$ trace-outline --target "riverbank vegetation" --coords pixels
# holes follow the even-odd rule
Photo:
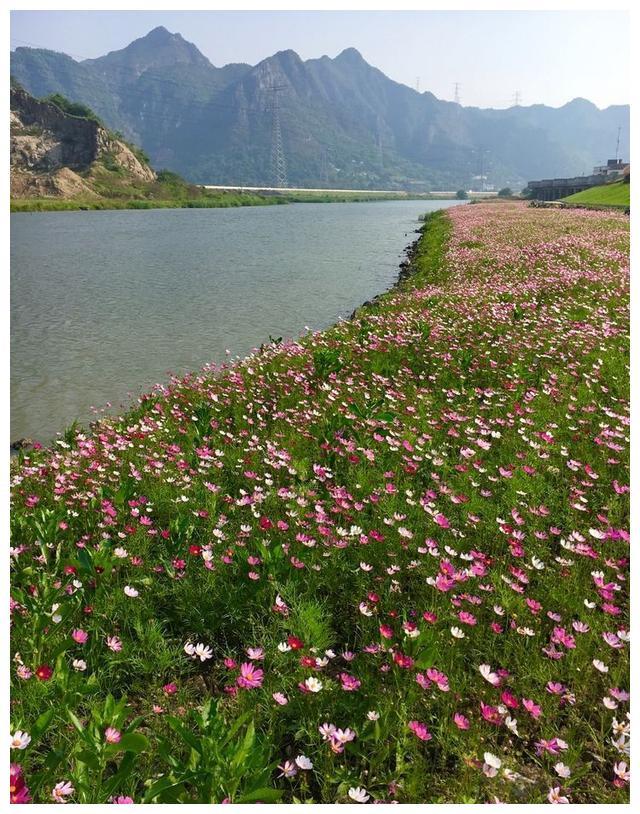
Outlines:
[[[51,450],[21,450],[12,469],[12,794],[16,802],[467,802],[628,802],[629,730],[629,586],[628,219],[619,213],[540,209],[505,202],[458,207],[427,218],[411,269],[396,288],[329,330],[269,345],[238,364],[210,368],[156,387],[121,417],[104,419],[91,434],[72,427]]]
[[[143,190],[114,184],[107,173],[96,186],[103,197],[76,199],[44,198],[11,199],[11,212],[17,212],[128,209],[183,208],[210,208],[298,203],[366,202],[380,200],[436,200],[447,197],[433,193],[413,194],[402,192],[335,191],[331,190],[315,191],[283,190],[264,192],[245,190],[232,190],[212,189],[187,183],[177,175],[168,171],[161,171],[158,175],[158,181]]]
[[[614,183],[593,187],[574,194],[563,199],[565,202],[570,203],[587,205],[610,206],[625,208],[629,208],[630,204],[630,182],[619,181]]]

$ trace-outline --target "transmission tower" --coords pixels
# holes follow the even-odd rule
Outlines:
[[[616,152],[615,157],[616,161],[618,160],[619,154],[620,141],[621,127],[618,127],[617,136]]]
[[[273,85],[267,89],[272,95],[271,101],[272,123],[271,166],[274,186],[277,188],[285,188],[289,186],[287,176],[286,161],[282,137],[280,114],[279,92],[287,88],[283,85]]]
[[[416,90],[419,94],[420,92],[420,79],[419,75],[416,79]]]
[[[461,104],[460,97],[460,88],[461,86],[459,82],[455,82],[454,85],[454,103],[459,105]]]
[[[519,90],[516,90],[514,94],[513,105],[516,106],[520,106],[521,104],[522,99],[521,94]]]

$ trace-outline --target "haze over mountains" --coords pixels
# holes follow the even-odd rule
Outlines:
[[[267,185],[275,183],[272,159],[274,108],[278,107],[288,182],[295,186],[443,189],[479,187],[473,177],[484,173],[487,185],[521,187],[529,179],[586,173],[613,156],[620,127],[620,157],[629,158],[629,106],[612,106],[602,110],[586,100],[577,98],[560,108],[537,105],[500,110],[463,107],[397,83],[366,62],[357,50],[350,47],[333,59],[326,56],[304,61],[293,51],[281,51],[253,66],[241,62],[217,68],[191,43],[159,26],[123,49],[96,59],[78,61],[55,51],[20,47],[11,53],[11,74],[37,98],[57,92],[91,107],[107,125],[143,147],[155,168],[170,168],[196,183]]]

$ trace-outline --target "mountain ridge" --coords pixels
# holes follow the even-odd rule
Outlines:
[[[394,81],[369,63],[355,47],[344,48],[336,57],[325,56],[304,60],[292,49],[281,50],[252,66],[242,62],[217,67],[192,43],[160,26],[123,48],[93,59],[79,61],[51,50],[20,48],[11,53],[11,73],[31,94],[42,96],[57,92],[91,106],[108,125],[144,147],[156,166],[166,166],[196,182],[262,185],[274,183],[271,158],[273,125],[277,106],[289,181],[295,185],[409,188],[468,188],[471,184],[523,185],[529,178],[580,174],[609,157],[620,126],[622,154],[628,149],[628,106],[611,106],[602,109],[579,97],[555,109],[542,104],[504,109],[464,107]]]

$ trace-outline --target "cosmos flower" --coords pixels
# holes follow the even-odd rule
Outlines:
[[[10,739],[10,748],[13,749],[23,750],[27,748],[27,747],[31,741],[31,737],[26,731],[16,730]]]
[[[51,796],[55,803],[64,804],[68,802],[66,798],[74,794],[75,790],[71,783],[67,781],[61,781],[52,789]]]
[[[348,791],[348,796],[354,801],[358,803],[366,803],[370,798],[370,796],[364,788],[360,787],[350,787]]]
[[[264,671],[250,663],[246,662],[240,665],[240,674],[237,679],[237,685],[245,689],[250,689],[259,688],[262,684],[264,676]]]

